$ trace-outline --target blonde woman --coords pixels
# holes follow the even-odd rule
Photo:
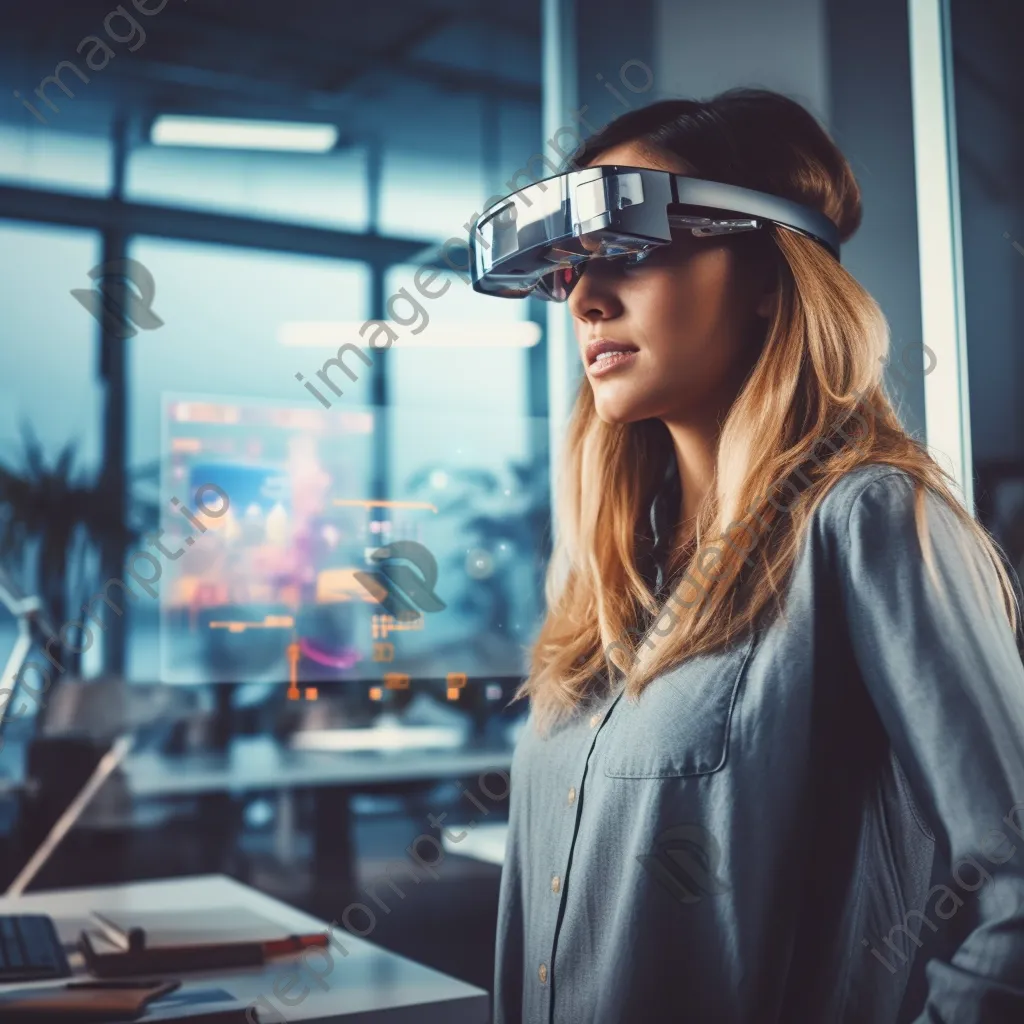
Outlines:
[[[670,99],[624,114],[580,145],[560,208],[557,183],[476,240],[474,287],[500,295],[542,294],[569,307],[585,372],[571,417],[560,478],[555,552],[548,572],[546,613],[520,695],[531,709],[514,755],[508,847],[501,885],[495,975],[494,1024],[599,1024],[682,1021],[700,1024],[994,1024],[1024,1021],[1024,671],[1016,643],[1019,609],[1015,585],[992,538],[963,508],[950,477],[898,420],[882,383],[890,338],[882,311],[838,259],[838,248],[860,225],[861,197],[848,163],[820,124],[799,104],[767,90],[733,90],[704,103]],[[654,215],[653,170],[686,179],[677,195],[690,197],[668,240],[640,222],[639,201]],[[715,198],[701,221],[695,199],[734,186],[735,206]],[[575,233],[557,234],[570,203]]]

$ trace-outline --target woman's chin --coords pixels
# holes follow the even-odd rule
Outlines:
[[[648,403],[640,401],[635,397],[631,400],[626,396],[620,396],[616,398],[609,396],[595,399],[595,410],[598,416],[602,421],[611,425],[617,425],[629,423],[649,418],[651,414],[646,408]]]

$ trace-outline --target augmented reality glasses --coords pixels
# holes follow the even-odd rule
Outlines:
[[[486,208],[470,237],[470,267],[474,291],[501,297],[519,298],[534,294],[545,301],[565,302],[579,279],[587,261],[597,258],[621,258],[628,266],[640,263],[650,252],[672,242],[671,228],[689,229],[694,236],[702,237],[758,230],[771,223],[813,239],[840,259],[838,227],[821,212],[768,193],[649,168],[610,165],[584,168],[541,179]]]

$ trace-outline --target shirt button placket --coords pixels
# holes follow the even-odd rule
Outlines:
[[[584,760],[584,767],[589,758],[597,737],[592,732],[600,723],[603,717],[602,713],[596,713],[589,718],[588,722],[591,732],[586,734],[583,745],[586,749],[586,756]],[[551,875],[551,892],[561,898],[556,902],[560,904],[564,896],[564,881],[566,877],[566,872],[562,876],[556,875]],[[550,992],[547,983],[549,975],[549,969],[546,963],[540,963],[538,970],[538,975],[543,991],[545,999]],[[567,808],[575,808],[578,793],[575,785],[571,785],[567,792]],[[552,1009],[549,1004],[545,1009],[549,1015]],[[574,819],[579,812],[577,807],[574,812]],[[571,842],[569,852],[571,857]]]

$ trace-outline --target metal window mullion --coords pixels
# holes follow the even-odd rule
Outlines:
[[[934,355],[934,367],[924,378],[926,439],[928,446],[958,483],[966,507],[973,515],[974,507],[959,182],[949,0],[908,0],[908,9],[923,342]]]

